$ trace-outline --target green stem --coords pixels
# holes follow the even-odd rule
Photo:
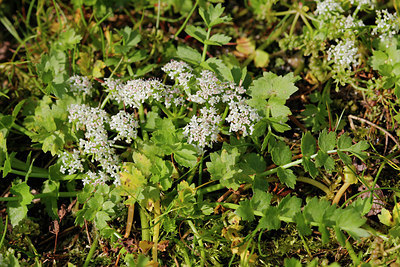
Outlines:
[[[140,207],[139,211],[140,213],[141,228],[142,236],[142,240],[145,241],[150,241],[150,234],[148,221],[146,212],[145,212],[144,208]]]
[[[175,32],[174,39],[176,39],[177,37],[182,31],[186,26],[186,25],[188,22],[188,21],[194,12],[198,5],[198,1],[196,1],[195,5],[193,7],[186,18],[182,25],[176,33]]]
[[[280,166],[280,168],[286,169],[300,164],[302,163],[302,159],[299,159],[297,160],[284,165]],[[279,167],[277,167],[276,168],[266,171],[258,175],[265,175],[265,176],[276,173],[277,172]],[[332,151],[327,151],[328,155],[329,154],[337,153],[337,150],[330,150]],[[317,155],[317,153],[309,157],[312,159],[315,158]]]
[[[201,256],[200,262],[200,266],[204,266],[205,262],[205,258],[204,245],[202,241],[201,237],[198,232],[195,226],[191,220],[188,220],[188,223],[196,238],[197,238],[198,244],[200,248],[200,258]]]
[[[208,50],[208,44],[205,43],[204,46],[202,55],[202,59],[201,62],[205,62],[206,58],[207,48]],[[206,41],[209,40],[211,33],[211,28],[208,28],[207,32]]]
[[[335,196],[335,197],[332,202],[332,204],[338,204],[342,196],[351,184],[352,183],[349,183],[345,182],[339,190]]]
[[[133,204],[129,204],[128,207],[128,213],[125,233],[124,238],[128,238],[130,234],[133,222],[134,216],[134,209],[135,205]]]
[[[154,203],[154,221],[155,223],[153,231],[153,246],[152,251],[153,263],[157,263],[158,261],[158,244],[160,229],[160,220],[158,220],[161,213],[160,204],[160,200],[159,200]]]
[[[5,224],[4,225],[4,229],[1,240],[0,241],[0,249],[1,249],[4,242],[7,229],[8,225],[8,215],[6,214]]]
[[[360,262],[354,250],[352,245],[350,244],[349,240],[346,240],[345,245],[346,248],[352,260],[354,265],[357,266],[358,266]]]
[[[296,180],[297,181],[310,184],[320,189],[325,192],[326,195],[328,196],[332,195],[332,193],[330,189],[328,187],[321,183],[313,179],[305,177],[297,177]]]
[[[44,193],[33,195],[34,199],[39,199],[49,197],[75,197],[81,192],[57,192],[59,193],[51,192],[47,192],[49,193]],[[19,201],[22,199],[19,197],[0,197],[0,202]]]
[[[92,258],[94,254],[94,253],[96,250],[98,243],[98,237],[97,235],[93,242],[90,249],[85,261],[84,265],[82,266],[85,267],[89,266],[90,262],[90,261]]]
[[[12,125],[12,129],[13,128],[24,134],[29,137],[31,137],[36,134],[29,131],[25,128],[19,125],[14,122]]]
[[[138,112],[139,114],[139,120],[140,126],[142,133],[143,140],[145,141],[149,140],[149,137],[147,132],[144,128],[145,118],[144,109],[143,105],[140,105]]]

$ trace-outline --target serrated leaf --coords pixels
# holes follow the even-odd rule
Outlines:
[[[292,158],[292,152],[291,152],[289,147],[283,142],[282,143],[281,141],[276,144],[271,151],[271,153],[272,159],[275,164],[281,166],[290,163]]]
[[[310,235],[312,232],[310,227],[307,222],[305,217],[304,217],[303,213],[297,213],[294,217],[294,222],[295,220],[297,230],[298,230],[301,235],[306,236]]]
[[[185,61],[196,65],[200,63],[201,61],[201,54],[196,50],[188,46],[184,46],[180,45],[182,46],[178,46],[177,51],[177,56],[181,59]]]
[[[351,147],[352,145],[352,141],[350,137],[346,134],[344,134],[340,136],[338,140],[338,149],[346,149]]]
[[[248,221],[253,221],[254,219],[254,211],[250,200],[246,199],[246,200],[240,202],[240,204],[235,213],[240,216],[243,220]]]
[[[270,206],[264,211],[264,215],[262,217],[259,221],[257,228],[260,229],[276,230],[280,228],[281,226],[281,222],[279,219],[279,215],[278,210],[276,207]]]
[[[233,77],[230,68],[220,59],[213,57],[215,58],[210,58],[206,60],[207,61],[201,63],[202,68],[208,69],[212,71],[216,74],[217,78],[223,81],[233,81]]]
[[[191,168],[195,166],[197,163],[197,152],[194,147],[190,145],[191,146],[186,146],[174,152],[174,158],[176,161],[176,162],[185,167]]]
[[[108,226],[107,221],[110,221],[111,219],[109,215],[104,211],[98,211],[95,216],[95,220],[94,221],[96,225],[96,227],[100,230],[106,228]]]
[[[280,167],[279,167],[277,171],[278,176],[281,182],[287,185],[289,187],[293,189],[296,183],[296,176],[294,175],[292,170],[288,169],[284,169]]]
[[[336,237],[338,241],[341,246],[345,247],[346,243],[346,238],[338,226],[335,226],[334,228],[336,235]]]
[[[334,132],[329,132],[329,134],[325,128],[320,134],[318,139],[318,143],[319,147],[323,152],[327,152],[334,149],[336,145],[336,133]]]
[[[268,53],[262,50],[257,49],[255,52],[254,61],[255,66],[259,68],[262,68],[267,67],[270,61],[270,58]]]
[[[301,151],[303,155],[304,156],[309,157],[314,154],[316,153],[316,141],[315,139],[310,132],[306,132],[303,136],[301,140]]]
[[[15,185],[11,187],[10,192],[17,196],[18,196],[19,200],[17,201],[9,201],[7,204],[8,213],[10,217],[11,223],[14,226],[18,225],[20,221],[21,221],[27,216],[27,212],[28,210],[27,205],[31,203],[34,198],[34,197],[30,192],[30,187],[25,183],[27,182],[22,182],[20,183]]]
[[[207,34],[205,30],[203,28],[194,26],[193,25],[189,25],[187,26],[186,26],[185,30],[187,34],[194,38],[202,43],[204,43],[207,38]]]
[[[275,118],[286,118],[287,116],[292,114],[290,110],[286,105],[285,107],[285,101],[279,98],[273,97],[271,97],[268,101],[267,106],[265,107],[269,108],[272,117]]]
[[[145,156],[146,155],[141,153],[135,152],[133,152],[132,157],[132,158],[135,163],[135,167],[139,170],[140,170],[142,174],[146,177],[148,177],[151,175],[151,171],[152,163],[150,159]]]
[[[382,213],[378,215],[379,221],[383,224],[390,227],[394,226],[395,223],[394,222],[392,216],[388,210],[384,208],[382,208],[381,212]]]
[[[337,152],[340,158],[343,162],[346,165],[350,165],[352,164],[352,160],[351,159],[348,155],[343,152],[339,150]]]
[[[231,39],[232,38],[228,36],[223,34],[213,34],[210,39],[204,41],[206,42],[203,43],[210,45],[217,45],[219,46],[227,44]]]
[[[310,158],[306,157],[303,157],[302,162],[302,163],[304,167],[305,171],[309,172],[309,173],[313,179],[314,178],[318,175],[318,170],[315,166],[314,162],[312,162]]]
[[[256,173],[261,173],[265,171],[266,167],[266,163],[263,157],[260,155],[254,153],[250,153],[244,155],[241,161],[245,164]]]
[[[366,219],[363,218],[351,208],[347,208],[340,213],[337,219],[337,225],[340,229],[345,231],[350,234],[353,238],[358,239],[361,237],[368,237],[369,233],[365,230],[360,227],[365,224]]]
[[[202,8],[199,9],[199,13],[203,19],[207,26],[209,28],[222,23],[228,22],[232,19],[226,16],[222,17],[221,16],[224,10],[224,6],[223,8],[220,3],[214,7],[213,5],[209,5],[207,9],[208,10],[206,10]]]
[[[321,150],[319,150],[316,157],[315,158],[315,163],[317,168],[321,167],[323,166],[327,171],[331,171],[334,170],[335,166],[335,162],[334,159],[329,156],[330,155],[326,153]]]
[[[279,215],[283,217],[292,218],[296,215],[295,214],[301,211],[301,203],[302,203],[301,199],[294,196],[286,196],[286,197],[282,199],[278,206],[279,211]]]
[[[271,194],[261,190],[254,190],[254,193],[252,198],[251,201],[250,201],[253,208],[258,211],[263,212],[270,206],[270,203],[272,199],[272,195]]]

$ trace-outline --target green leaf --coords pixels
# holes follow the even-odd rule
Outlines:
[[[176,56],[183,60],[192,64],[197,65],[201,62],[201,54],[196,50],[188,46],[185,46],[182,45],[178,46],[176,54],[178,55]]]
[[[50,180],[46,180],[44,183],[42,192],[45,193],[53,193],[56,195],[54,196],[41,198],[41,202],[45,204],[45,207],[48,214],[53,220],[58,219],[58,205],[57,201],[58,197],[57,198],[59,187],[59,182],[57,182]]]
[[[10,190],[12,194],[16,195],[19,199],[18,201],[9,201],[7,204],[8,213],[10,217],[11,223],[13,227],[15,226],[27,216],[27,212],[28,210],[27,205],[31,203],[34,198],[34,197],[30,192],[30,188],[25,181],[12,186]]]
[[[214,57],[215,58],[210,58],[206,60],[207,61],[201,63],[201,66],[206,69],[208,69],[212,71],[216,74],[217,78],[223,81],[233,81],[233,77],[230,69],[223,61],[219,59]]]
[[[272,159],[275,164],[281,166],[290,163],[292,158],[292,153],[290,150],[289,146],[288,146],[283,142],[281,141],[280,140],[272,150],[271,153]]]
[[[253,221],[254,219],[254,211],[250,200],[246,199],[246,200],[240,202],[240,204],[235,213],[240,216],[243,220],[248,221]]]
[[[232,38],[228,36],[223,34],[213,34],[210,39],[204,41],[206,42],[203,43],[210,45],[216,45],[221,46],[227,44],[231,39]]]
[[[281,182],[286,184],[289,187],[293,189],[296,183],[296,176],[294,175],[292,170],[288,169],[284,169],[280,167],[279,167],[277,171],[278,176]]]
[[[278,210],[276,207],[270,206],[265,210],[263,215],[261,219],[260,218],[259,223],[257,227],[258,229],[262,229],[275,230],[280,229],[281,225],[281,221],[279,219],[279,215]]]
[[[203,19],[208,28],[210,28],[216,25],[223,23],[228,22],[232,19],[226,16],[222,17],[222,13],[224,12],[224,7],[222,7],[220,3],[214,7],[213,5],[209,5],[207,9],[201,8],[199,9],[199,13]]]
[[[205,43],[205,41],[207,38],[207,34],[205,30],[203,28],[194,26],[192,25],[187,25],[185,29],[186,33],[197,40],[202,43]]]
[[[343,162],[346,165],[350,165],[352,164],[352,160],[351,159],[348,155],[343,152],[339,150],[337,152],[340,158]]]
[[[305,216],[304,218],[304,214],[299,212],[294,216],[294,220],[296,224],[296,227],[300,234],[304,236],[307,236],[311,234],[312,232],[310,227],[307,222]]]
[[[279,98],[283,100],[287,100],[292,94],[299,89],[293,84],[297,79],[293,77],[293,73],[290,73],[285,76],[278,76],[271,72],[264,72],[262,77],[257,79],[253,81],[253,85],[249,88],[251,97],[258,98],[266,99],[272,97]]]
[[[329,132],[329,134],[325,128],[320,134],[318,139],[318,143],[319,147],[323,152],[327,152],[334,149],[336,145],[336,133],[334,132]]]
[[[250,202],[251,202],[251,205],[254,209],[255,210],[262,212],[263,212],[268,209],[269,206],[272,199],[272,195],[271,194],[261,190],[256,189],[258,190],[254,190],[254,193],[252,198]]]
[[[335,226],[334,228],[336,235],[336,237],[338,241],[341,246],[345,247],[346,243],[346,238],[343,233],[338,226]]]
[[[243,156],[241,160],[241,163],[245,164],[245,165],[256,173],[261,173],[265,171],[266,167],[266,163],[263,157],[262,156],[255,153],[248,153]]]
[[[302,265],[300,261],[294,258],[285,258],[284,261],[284,267],[302,267]]]
[[[330,155],[326,153],[321,150],[319,150],[316,157],[315,158],[315,163],[317,168],[322,167],[322,166],[328,171],[333,171],[335,168],[335,163],[334,159],[329,156]]]
[[[300,212],[302,203],[301,199],[294,196],[289,196],[289,195],[284,198],[281,201],[278,206],[280,216],[290,218],[294,218],[295,214],[299,212]]]
[[[107,221],[110,221],[111,219],[109,215],[104,211],[98,211],[95,216],[95,217],[94,221],[96,226],[100,231],[108,226]]]
[[[261,68],[267,67],[270,61],[270,58],[268,53],[262,50],[257,49],[255,52],[254,63],[256,67]]]
[[[135,167],[140,170],[143,175],[147,177],[149,177],[151,174],[151,168],[153,164],[150,159],[145,156],[146,155],[141,153],[135,152],[133,152],[132,157],[132,158],[135,163]]]
[[[312,178],[315,178],[318,174],[319,173],[317,168],[315,166],[314,162],[312,162],[310,158],[306,157],[303,157],[302,162],[302,163],[304,167],[305,171],[309,172]]]
[[[195,148],[191,145],[187,144],[185,144],[181,146],[183,147],[174,152],[174,158],[176,162],[185,167],[191,168],[195,166],[197,163],[197,152]]]
[[[82,38],[83,37],[77,34],[76,33],[74,29],[71,28],[61,33],[59,39],[57,43],[59,44],[62,49],[66,50],[73,49],[75,45],[79,43]]]
[[[301,140],[301,151],[303,155],[304,156],[309,157],[316,153],[316,141],[315,139],[310,132],[306,132],[303,136]]]
[[[352,145],[352,139],[346,134],[344,134],[340,136],[338,140],[338,149],[347,149],[351,147]]]
[[[274,118],[286,118],[287,116],[292,114],[290,110],[286,105],[285,107],[285,101],[279,98],[275,97],[271,97],[268,102],[267,107],[271,112],[271,116]]]
[[[337,225],[340,229],[345,231],[350,234],[353,238],[358,239],[361,237],[368,237],[369,235],[368,231],[365,230],[360,227],[365,224],[366,219],[362,218],[359,214],[355,212],[355,210],[351,208],[347,208],[340,213],[337,219]]]

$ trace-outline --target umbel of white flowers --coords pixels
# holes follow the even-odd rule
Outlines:
[[[150,105],[155,100],[166,108],[188,106],[192,103],[199,105],[198,114],[194,114],[187,125],[183,127],[183,133],[187,138],[187,142],[195,146],[200,152],[209,147],[216,141],[223,122],[229,124],[229,132],[240,132],[244,136],[251,134],[255,124],[260,118],[256,110],[246,103],[245,89],[231,82],[221,82],[214,73],[208,70],[203,70],[198,74],[186,63],[172,60],[161,69],[175,82],[172,86],[166,85],[156,79],[135,79],[124,82],[113,79],[106,79],[103,85],[109,94],[110,99],[127,108],[137,109],[146,103]],[[99,107],[91,107],[85,104],[74,104],[69,107],[69,122],[73,123],[75,130],[84,130],[84,138],[80,139],[76,149],[71,152],[65,151],[60,156],[61,166],[60,172],[71,174],[85,171],[82,162],[86,159],[90,160],[97,170],[91,170],[87,172],[83,180],[83,184],[93,184],[104,183],[113,179],[115,184],[120,184],[119,175],[122,163],[113,146],[116,141],[121,141],[129,143],[137,137],[138,122],[134,115],[123,110],[114,115],[110,115]],[[73,76],[70,80],[71,93],[91,95],[93,88],[87,77]],[[220,112],[219,106],[227,107],[229,111],[224,122]],[[114,139],[110,140],[106,129],[107,124],[116,135]]]

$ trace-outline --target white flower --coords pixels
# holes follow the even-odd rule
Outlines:
[[[209,103],[212,107],[219,102],[221,98],[220,94],[224,92],[225,84],[220,82],[218,78],[216,77],[214,73],[208,70],[204,70],[200,73],[201,77],[196,79],[199,89],[196,94],[192,94],[188,96],[188,100],[200,104]]]
[[[336,18],[337,15],[342,13],[344,11],[341,5],[340,1],[332,0],[318,0],[317,3],[317,7],[315,11],[315,14],[321,19],[325,21],[331,20]]]
[[[164,86],[162,83],[155,79],[151,80],[147,80],[139,79],[129,80],[125,83],[111,79],[106,79],[105,83],[107,86],[110,94],[110,98],[117,101],[119,103],[123,103],[126,107],[139,108],[144,102],[150,98],[153,98],[158,100],[161,98],[158,92],[163,90]]]
[[[80,76],[76,75],[74,75],[68,79],[68,84],[69,82],[71,93],[72,91],[75,95],[78,94],[83,93],[90,96],[92,93],[93,89],[92,84],[87,77]]]
[[[350,3],[353,5],[357,5],[357,8],[360,9],[362,7],[370,8],[374,8],[375,6],[375,1],[373,0],[350,0]]]
[[[345,17],[341,17],[343,18],[338,22],[339,27],[339,31],[343,33],[344,32],[347,30],[352,30],[352,33],[356,33],[358,32],[357,28],[360,28],[365,26],[363,22],[364,21],[358,20],[358,21],[353,18],[353,17],[349,15],[350,16]]]
[[[90,171],[88,171],[83,179],[82,178],[83,185],[90,184],[91,184],[95,186],[99,184],[104,184],[109,180],[109,176],[103,172],[99,172],[97,173]]]
[[[355,45],[355,41],[348,39],[344,40],[339,40],[341,41],[335,40],[338,42],[337,45],[332,45],[327,52],[328,56],[328,61],[333,61],[334,63],[334,69],[339,70],[351,69],[351,66],[355,66],[354,67],[358,65],[358,61],[357,60],[359,56],[358,53],[358,49]]]
[[[230,111],[229,116],[227,116],[225,120],[230,123],[230,127],[229,132],[235,132],[242,131],[243,137],[253,133],[255,123],[260,120],[260,116],[258,115],[256,110],[245,103],[245,100],[241,100],[240,102],[236,102],[232,101],[229,104]]]
[[[221,116],[219,115],[213,107],[209,108],[203,107],[200,111],[200,115],[199,117],[195,115],[191,118],[190,123],[184,127],[184,131],[183,133],[188,139],[188,143],[194,145],[202,151],[206,146],[212,147],[212,143],[217,141],[219,130],[219,125],[222,120]]]
[[[80,156],[80,152],[77,150],[73,150],[73,152],[63,152],[63,153],[60,158],[62,163],[60,168],[60,172],[64,174],[68,173],[70,175],[76,173],[77,171],[81,171],[82,172],[84,170]]]
[[[137,130],[136,130],[139,126],[139,125],[138,121],[134,118],[134,116],[122,110],[120,112],[115,115],[111,117],[110,126],[111,129],[115,130],[119,133],[118,134],[114,139],[115,140],[121,140],[122,138],[126,138],[126,143],[130,143],[133,138],[134,140],[137,136]]]
[[[186,63],[182,61],[178,61],[172,60],[161,68],[166,73],[167,73],[169,77],[173,79],[178,78],[180,74],[185,73],[190,73],[192,70],[192,68]]]
[[[392,14],[390,13],[386,10],[377,10],[376,13],[377,14],[376,21],[376,27],[373,29],[372,34],[375,35],[379,35],[379,37],[383,42],[390,41],[399,31],[399,22],[396,13]]]

